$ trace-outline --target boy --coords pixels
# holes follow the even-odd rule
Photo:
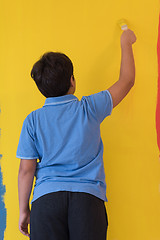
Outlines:
[[[121,44],[122,54],[120,74],[119,80],[108,89],[104,91],[88,96],[84,96],[80,101],[74,95],[76,84],[73,72],[73,66],[71,61],[65,54],[49,52],[43,55],[39,61],[35,63],[31,71],[31,75],[40,91],[46,98],[44,106],[30,113],[24,121],[22,129],[16,156],[21,159],[18,178],[19,200],[20,213],[19,224],[19,228],[21,232],[32,240],[105,240],[108,226],[107,214],[104,203],[107,200],[106,195],[106,187],[103,163],[103,146],[100,134],[100,124],[107,116],[111,114],[113,108],[118,105],[134,85],[135,77],[135,69],[132,45],[136,40],[134,33],[129,29],[122,33],[121,38]],[[36,182],[33,197],[30,218],[29,200],[33,182],[34,174],[36,177]],[[27,227],[30,222],[30,235]]]

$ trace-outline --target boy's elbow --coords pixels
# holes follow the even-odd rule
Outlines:
[[[131,87],[133,87],[135,83],[135,74],[131,75],[128,79],[128,81]]]
[[[135,78],[131,79],[130,83],[131,85],[131,87],[133,87],[135,83]]]
[[[131,79],[130,82],[131,80],[131,85],[134,86],[135,82],[135,70],[132,76],[131,75]]]

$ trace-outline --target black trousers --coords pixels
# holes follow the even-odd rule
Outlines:
[[[58,192],[50,193],[43,196],[39,198],[32,203],[30,222],[30,239],[33,240],[106,240],[108,221],[107,214],[105,206],[104,201],[90,194],[86,193],[76,192],[60,191]]]

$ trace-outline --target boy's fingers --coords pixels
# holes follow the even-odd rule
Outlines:
[[[19,229],[22,234],[26,236],[30,237],[30,234],[28,232],[28,227],[25,227],[19,226]]]
[[[28,213],[24,215],[20,215],[19,224],[19,229],[22,234],[26,236],[30,237],[30,235],[28,231],[28,227],[30,223],[30,213]]]

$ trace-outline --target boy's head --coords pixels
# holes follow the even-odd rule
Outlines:
[[[37,86],[40,91],[46,98],[51,97],[55,97],[62,96],[68,94],[73,94],[75,90],[75,80],[73,74],[73,65],[71,61],[65,54],[58,52],[47,52],[34,64],[32,69],[31,72],[31,76],[34,80]]]

